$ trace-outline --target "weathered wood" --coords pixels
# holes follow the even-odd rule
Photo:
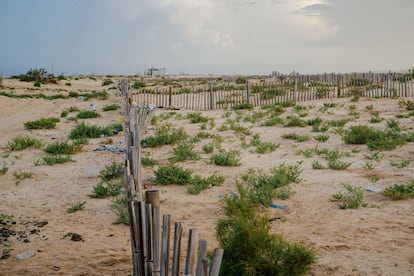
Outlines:
[[[197,276],[205,276],[207,273],[206,267],[204,261],[205,260],[207,259],[207,241],[203,239],[200,239],[199,242],[199,249],[197,259],[196,273],[194,274]]]
[[[182,230],[183,232],[182,226],[180,222],[176,222],[175,224],[174,239],[173,256],[172,275],[173,276],[178,276],[179,274],[180,264],[181,246]]]
[[[218,276],[220,271],[221,264],[223,256],[224,250],[216,247],[213,260],[211,266],[209,276]]]
[[[196,261],[197,247],[198,233],[196,229],[190,229],[188,244],[187,249],[186,262],[184,276],[193,276],[195,272]]]
[[[169,268],[170,238],[170,224],[171,216],[168,214],[163,214],[162,233],[161,254],[161,276],[168,276],[169,274]]]

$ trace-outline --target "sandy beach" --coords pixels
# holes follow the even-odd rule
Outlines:
[[[280,144],[274,152],[259,154],[250,147],[243,147],[241,139],[231,130],[219,130],[226,121],[226,115],[234,119],[256,111],[202,111],[201,115],[211,117],[215,126],[207,126],[206,132],[223,137],[222,148],[237,149],[241,154],[241,166],[225,167],[210,164],[211,154],[203,153],[202,146],[212,140],[202,139],[194,145],[201,158],[177,164],[205,177],[216,172],[226,177],[223,185],[209,188],[198,195],[189,194],[184,186],[160,186],[153,183],[155,167],[143,167],[142,177],[148,188],[161,189],[161,212],[171,214],[172,222],[183,221],[186,236],[189,228],[197,228],[201,237],[208,240],[209,251],[218,246],[215,235],[215,225],[221,211],[221,198],[236,191],[236,181],[250,168],[268,170],[283,163],[291,165],[298,164],[302,170],[299,183],[290,183],[294,195],[286,200],[274,199],[274,203],[288,207],[286,209],[268,208],[272,221],[271,232],[281,234],[286,240],[311,245],[315,250],[317,257],[309,275],[414,275],[414,208],[413,199],[394,201],[382,195],[381,191],[386,187],[413,179],[414,163],[414,143],[408,143],[391,151],[383,151],[382,159],[372,161],[372,169],[366,169],[367,157],[375,153],[365,145],[346,145],[334,126],[326,132],[329,138],[326,142],[316,141],[311,127],[285,127],[281,125],[267,127],[241,120],[240,124],[250,129],[252,134],[258,134],[263,142]],[[119,122],[122,117],[122,110],[102,112],[104,105],[115,103],[123,105],[117,90],[111,89],[107,100],[90,99],[86,101],[76,98],[48,100],[44,99],[20,99],[0,96],[0,166],[8,166],[8,171],[0,177],[0,214],[7,217],[0,226],[16,232],[0,241],[0,275],[131,275],[131,255],[129,229],[127,225],[113,224],[118,217],[110,207],[112,198],[96,199],[87,196],[100,181],[98,175],[91,173],[101,170],[110,163],[123,161],[123,153],[93,150],[107,142],[106,137],[93,139],[72,157],[73,162],[50,166],[34,164],[45,154],[42,149],[28,149],[8,152],[7,143],[19,135],[28,135],[40,139],[45,145],[59,141],[67,141],[70,132],[78,121],[101,126]],[[413,131],[414,117],[397,115],[410,113],[399,105],[399,99],[361,99],[352,103],[349,97],[332,100],[320,100],[299,103],[307,108],[303,121],[318,117],[324,120],[352,118],[343,128],[362,124],[385,130],[387,120],[394,119],[409,131]],[[101,81],[84,78],[70,80],[70,88],[63,83],[42,85],[40,90],[30,90],[33,84],[3,78],[4,91],[16,94],[33,93],[55,94],[59,92],[102,90]],[[343,182],[363,188],[367,207],[343,210],[330,200],[333,194],[344,191]],[[346,170],[314,169],[313,164],[316,160],[326,167],[326,160],[320,155],[305,156],[302,152],[315,148],[337,150],[343,153],[342,161],[352,163]],[[193,136],[200,132],[200,124],[192,124],[185,116],[191,111],[158,109],[155,114],[160,118],[158,124],[169,123],[184,128],[186,133]],[[62,111],[74,106],[82,110],[90,109],[92,103],[101,116],[97,118],[72,120],[59,117]],[[143,156],[148,156],[165,166],[174,155],[170,145],[157,148],[142,148]],[[47,117],[61,118],[55,128],[46,130],[27,130],[23,123]],[[310,136],[308,141],[300,142],[282,138],[287,133]],[[123,132],[111,137],[109,145],[122,146],[124,142]],[[65,211],[75,203],[86,201],[84,210],[71,213]],[[371,111],[377,111],[383,121],[376,124],[370,123]],[[14,172],[32,172],[32,177],[17,181]],[[143,137],[155,134],[156,126],[149,124]],[[286,118],[297,113],[289,106],[280,117]],[[390,164],[409,160],[407,167],[399,168]],[[19,260],[16,256],[25,252],[32,256]],[[81,236],[79,241],[73,241],[73,232]],[[326,103],[333,103],[332,107],[324,108]],[[371,175],[378,177],[373,181]]]

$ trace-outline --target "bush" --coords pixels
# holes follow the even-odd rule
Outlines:
[[[311,138],[307,135],[299,135],[295,133],[291,133],[287,134],[283,134],[282,137],[284,139],[289,139],[294,140],[300,142],[308,141]]]
[[[69,155],[74,153],[78,148],[76,145],[68,143],[69,142],[56,142],[51,144],[50,144],[45,147],[44,151],[47,153],[56,155],[59,154]]]
[[[236,78],[235,83],[238,84],[246,84],[247,82],[247,77],[241,76],[240,76]]]
[[[121,195],[116,198],[112,201],[110,206],[111,208],[118,216],[117,221],[116,219],[115,224],[124,224],[129,225],[130,222],[129,218],[128,207],[127,209],[128,200],[125,193],[122,193]]]
[[[383,195],[388,197],[394,200],[401,200],[410,198],[414,196],[414,178],[406,183],[402,184],[396,184],[392,186],[385,188],[382,192]]]
[[[111,111],[116,110],[120,108],[120,106],[116,104],[108,104],[110,105],[106,105],[103,107],[103,111]]]
[[[178,162],[188,160],[196,160],[200,159],[200,155],[196,152],[194,150],[194,146],[193,144],[185,143],[179,143],[174,149],[173,147],[173,151],[175,155],[173,159],[174,162]]]
[[[137,89],[145,87],[147,85],[142,81],[135,81],[132,85],[131,87],[134,89]]]
[[[39,148],[41,148],[43,144],[41,141],[35,138],[28,136],[18,136],[9,141],[8,140],[7,149],[10,151],[18,151],[23,150],[30,147]]]
[[[69,155],[47,155],[43,157],[42,158],[40,161],[37,161],[35,162],[39,164],[44,163],[48,165],[52,165],[65,163],[68,162],[73,161]]]
[[[343,170],[348,168],[352,163],[350,162],[346,162],[338,160],[332,160],[328,162],[328,164],[329,168],[335,170]]]
[[[83,119],[90,118],[95,118],[100,117],[100,114],[92,110],[82,110],[77,114],[77,118]]]
[[[346,191],[345,193],[340,192],[333,195],[331,199],[331,201],[335,202],[339,202],[338,205],[341,209],[356,209],[363,205],[367,205],[364,201],[364,191],[362,187],[356,187],[349,184],[343,183],[343,187],[347,190]]]
[[[215,164],[221,166],[239,166],[241,165],[240,161],[241,159],[240,152],[236,150],[228,150],[230,151],[223,150],[219,150],[221,151],[217,154],[213,155],[211,159],[213,164]]]
[[[58,118],[51,117],[49,118],[42,118],[38,120],[26,122],[24,124],[25,128],[30,129],[50,129],[55,128],[56,124],[56,123],[60,121]]]
[[[192,112],[187,114],[186,118],[190,119],[191,123],[197,123],[206,122],[210,119],[208,117],[204,116],[199,112]]]
[[[157,127],[155,135],[146,137],[141,141],[142,146],[147,147],[159,147],[165,145],[173,144],[179,141],[185,140],[188,136],[185,132],[183,127],[178,128],[178,129],[173,126],[169,124],[167,124],[159,127]]]
[[[192,178],[192,172],[189,170],[184,169],[175,165],[170,165],[166,166],[163,166],[159,167],[157,171],[155,171],[155,178],[156,176],[155,182],[158,184],[165,185],[174,184],[185,185],[190,183]]]
[[[102,86],[106,86],[115,83],[110,79],[106,79],[102,82]]]
[[[100,178],[105,181],[120,177],[122,175],[124,167],[124,164],[122,163],[112,162],[111,164],[107,165],[106,164],[104,169],[100,171]]]
[[[307,125],[307,122],[303,120],[296,116],[289,116],[288,115],[287,120],[284,125],[286,127],[303,127]]]
[[[315,254],[311,248],[302,245],[286,242],[281,236],[269,234],[270,224],[268,215],[259,212],[251,208],[248,191],[238,184],[239,197],[233,197],[225,196],[223,201],[224,205],[224,214],[219,220],[216,226],[216,233],[217,239],[224,252],[220,275],[303,275],[309,270],[310,266],[315,260]]]
[[[120,131],[122,131],[122,125],[120,124],[113,124],[105,127],[101,127],[93,125],[87,125],[83,122],[81,122],[76,125],[74,129],[70,132],[69,137],[71,139],[92,138],[98,138],[102,136],[100,135],[108,136],[112,136]]]
[[[88,195],[88,197],[93,198],[102,198],[110,196],[116,196],[120,194],[122,190],[123,184],[123,183],[102,182],[101,182],[99,183],[93,187],[92,193]]]
[[[187,189],[188,192],[195,195],[200,193],[201,191],[206,189],[212,186],[219,186],[223,183],[225,179],[224,176],[214,173],[208,177],[202,177],[198,175],[195,175],[191,180],[190,185]]]

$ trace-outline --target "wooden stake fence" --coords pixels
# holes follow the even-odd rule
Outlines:
[[[149,105],[192,110],[208,110],[225,109],[243,104],[250,104],[254,106],[260,106],[289,101],[300,102],[322,99],[331,100],[335,98],[358,96],[369,98],[400,98],[414,97],[414,71],[405,74],[397,73],[362,73],[340,74],[298,75],[291,76],[285,75],[279,75],[264,81],[259,81],[238,85],[210,83],[204,86],[175,88],[169,87],[151,89],[146,88],[130,91],[131,97],[138,105]]]
[[[147,106],[138,106],[128,94],[129,87],[126,79],[119,82],[119,88],[124,98],[125,120],[123,125],[126,144],[125,167],[125,177],[128,213],[130,221],[130,231],[133,272],[133,276],[165,276],[169,275],[176,276],[182,273],[180,264],[181,258],[181,244],[183,233],[183,227],[181,222],[175,222],[172,258],[170,258],[171,216],[167,214],[161,216],[160,195],[159,190],[149,190],[145,192],[145,202],[143,202],[143,193],[141,175],[141,155],[140,150],[141,132],[154,114],[155,108]],[[184,275],[190,276],[218,276],[224,249],[217,248],[211,265],[206,257],[207,251],[207,240],[199,240],[197,229],[190,229],[184,269]]]

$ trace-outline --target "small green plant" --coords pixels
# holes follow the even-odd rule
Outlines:
[[[146,147],[160,147],[164,145],[168,145],[173,144],[177,142],[182,141],[188,138],[188,134],[185,131],[183,127],[177,128],[170,124],[166,124],[158,127],[157,127],[155,135],[146,137],[141,141],[141,144]]]
[[[186,142],[182,143],[179,143],[175,148],[174,146],[173,150],[175,157],[171,160],[174,162],[179,162],[187,160],[196,160],[200,159],[200,155],[196,152],[194,150],[194,145]]]
[[[260,154],[262,154],[269,153],[274,151],[278,148],[280,144],[276,144],[271,142],[262,142],[256,146],[256,152]]]
[[[175,184],[182,185],[186,185],[190,183],[192,178],[192,171],[188,170],[172,164],[165,166],[160,166],[155,173],[155,181],[157,184],[166,185]]]
[[[110,104],[106,105],[103,107],[103,111],[112,111],[117,110],[121,107],[120,106],[114,103],[115,104]]]
[[[44,164],[51,165],[60,164],[68,162],[74,162],[74,160],[68,155],[46,155],[40,159],[35,161],[35,165],[39,165]]]
[[[110,196],[117,196],[121,193],[123,185],[123,183],[122,182],[118,183],[106,182],[101,182],[94,186],[93,187],[92,193],[88,195],[88,197],[93,198],[102,198]]]
[[[288,116],[286,122],[284,124],[285,127],[305,127],[307,124],[307,122],[303,120],[296,116]]]
[[[369,160],[371,160],[380,161],[383,157],[384,159],[384,154],[381,152],[373,152],[372,154],[368,155],[364,155],[365,158]]]
[[[368,122],[373,123],[379,123],[383,121],[384,119],[380,117],[377,115],[372,115],[370,121]]]
[[[282,137],[284,139],[289,139],[294,140],[298,142],[304,142],[309,140],[311,138],[307,135],[299,135],[295,133],[289,133],[287,134],[283,134]]]
[[[367,175],[368,180],[372,183],[375,183],[379,181],[380,179],[380,177],[379,176],[374,174],[369,174],[371,175]]]
[[[325,142],[331,137],[329,135],[321,134],[322,135],[318,135],[314,136],[314,138],[316,141]]]
[[[236,150],[229,150],[227,151],[221,148],[220,152],[212,156],[211,159],[212,163],[216,165],[223,166],[239,166],[242,164],[240,163],[241,157],[240,152]]]
[[[192,122],[190,123],[204,123],[208,122],[209,118],[209,117],[204,116],[200,113],[202,112],[190,112],[192,113],[188,113],[186,117]]]
[[[200,193],[201,191],[214,186],[219,186],[223,183],[225,179],[222,175],[215,173],[214,173],[208,177],[202,177],[198,175],[193,176],[189,184],[191,185],[187,188],[188,193],[195,194],[195,195]]]
[[[136,81],[130,86],[134,89],[137,89],[145,87],[147,85],[142,81]]]
[[[124,164],[122,163],[118,163],[114,161],[110,164],[104,166],[106,167],[104,169],[100,171],[100,178],[104,181],[105,181],[120,177],[123,172],[124,166]]]
[[[79,149],[77,145],[76,147],[75,145],[68,142],[56,142],[46,146],[44,149],[45,152],[50,154],[57,155],[63,154],[64,155],[69,155],[74,153]]]
[[[0,169],[0,176],[2,176],[7,173],[8,169],[9,169],[7,165],[8,164],[3,163],[3,165]]]
[[[390,198],[394,200],[401,200],[410,198],[414,196],[414,179],[411,180],[405,183],[400,184],[396,184],[392,186],[385,188],[382,192],[383,195]]]
[[[332,202],[338,202],[338,206],[342,209],[356,209],[367,204],[364,201],[364,191],[362,187],[359,187],[353,186],[349,184],[343,183],[342,185],[346,190],[346,192],[340,192],[333,195],[331,199]]]
[[[328,164],[329,168],[335,170],[344,170],[348,168],[352,163],[350,162],[346,162],[339,160],[331,160],[333,161],[329,161]]]
[[[375,165],[370,161],[366,161],[363,166],[365,169],[371,170],[375,168]]]
[[[128,209],[127,207],[128,201],[127,197],[125,193],[122,193],[122,194],[111,201],[111,206],[110,204],[111,209],[118,215],[117,221],[116,219],[115,224],[124,224],[129,225],[130,221],[129,216]]]
[[[214,145],[211,143],[207,143],[209,144],[206,144],[202,146],[202,150],[206,153],[212,153],[214,150]]]
[[[81,119],[94,118],[100,117],[100,114],[95,111],[91,110],[82,110],[77,114],[77,118]]]
[[[158,165],[158,161],[155,160],[147,156],[148,157],[142,157],[141,160],[141,165],[145,167],[152,167],[156,165]]]
[[[106,86],[114,83],[113,82],[111,79],[104,79],[103,83],[102,81],[102,86]]]
[[[40,140],[29,136],[18,136],[9,141],[8,140],[7,149],[10,151],[18,151],[23,150],[27,148],[33,147],[34,148],[41,148],[43,144]]]
[[[84,202],[77,202],[75,203],[66,210],[67,213],[73,213],[77,211],[84,210],[86,203],[86,201],[82,201]]]
[[[316,170],[320,170],[325,168],[324,167],[319,161],[315,160],[312,162],[312,168]]]
[[[76,125],[74,129],[70,132],[69,137],[71,139],[92,138],[98,138],[102,136],[112,136],[120,131],[122,131],[122,124],[113,124],[105,127],[101,127],[93,125],[87,125],[83,122],[81,122]]]
[[[275,198],[281,199],[282,200],[286,200],[292,197],[295,193],[291,188],[290,186],[284,186],[282,187],[276,188],[274,194]]]
[[[31,178],[33,174],[34,173],[24,171],[20,171],[18,172],[14,172],[13,175],[15,178],[15,179],[20,180],[28,178]]]
[[[393,161],[391,161],[390,164],[392,166],[400,169],[403,168],[407,167],[410,164],[410,160],[403,160],[399,162]]]
[[[42,118],[38,120],[26,122],[25,121],[24,125],[26,129],[51,129],[55,128],[56,124],[56,123],[60,121],[59,118],[49,117],[51,118]]]

